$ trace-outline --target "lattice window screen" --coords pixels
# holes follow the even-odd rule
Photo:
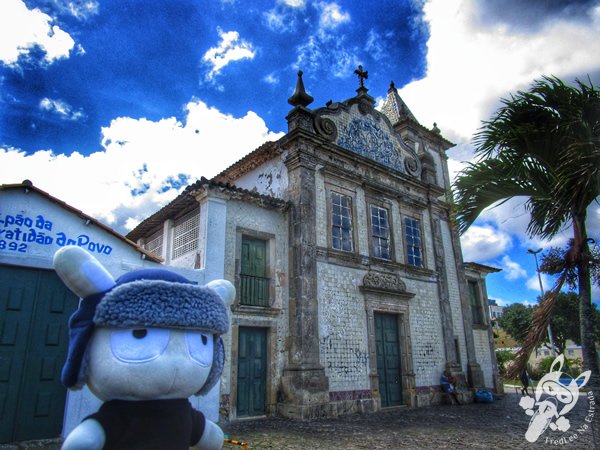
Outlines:
[[[173,233],[173,258],[177,258],[189,252],[197,250],[198,246],[199,220],[199,212],[196,211],[191,214],[177,221],[174,226]]]
[[[148,238],[144,248],[158,257],[162,257],[163,239],[163,231],[161,230]]]

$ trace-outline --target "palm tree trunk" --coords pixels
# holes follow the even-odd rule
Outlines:
[[[592,371],[591,384],[595,381],[596,387],[600,387],[600,369],[598,361],[598,355],[595,346],[593,331],[593,311],[591,299],[590,251],[588,244],[584,213],[573,218],[574,231],[575,235],[575,244],[578,248],[577,262],[578,270],[579,298],[579,306],[580,328],[582,349],[584,368]]]
[[[577,261],[579,292],[579,307],[580,328],[582,352],[584,369],[592,371],[587,386],[592,397],[588,401],[590,409],[593,400],[597,405],[600,394],[600,374],[598,358],[593,335],[593,323],[592,318],[593,311],[591,299],[590,251],[589,249],[585,221],[585,209],[583,214],[574,215],[573,220],[573,225],[575,237],[575,242],[578,254]],[[594,414],[591,424],[592,436],[596,448],[598,448],[600,443],[600,414]]]

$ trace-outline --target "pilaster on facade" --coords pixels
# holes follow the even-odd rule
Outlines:
[[[440,219],[435,218],[431,213],[431,225],[433,236],[433,246],[435,262],[435,269],[437,273],[437,280],[439,300],[440,313],[446,362],[447,365],[458,366],[457,350],[454,339],[454,328],[452,312],[450,301],[448,274],[446,270],[445,256],[442,238],[442,233]]]
[[[316,233],[316,199],[315,164],[311,157],[296,147],[289,152],[286,164],[288,168],[290,211],[289,217],[290,223],[289,245],[290,257],[289,310],[289,340],[288,363],[283,371],[281,382],[282,399],[278,406],[279,413],[285,416],[303,418],[328,416],[329,392],[329,383],[323,367],[320,362],[317,290]]]
[[[481,366],[477,360],[473,330],[473,318],[469,298],[469,293],[463,265],[462,252],[460,248],[460,241],[456,228],[451,226],[450,228],[452,244],[456,266],[460,270],[457,270],[458,286],[459,294],[461,303],[462,319],[464,330],[464,335],[467,353],[467,380],[470,387],[475,388],[481,388],[485,387],[485,381],[483,372]]]
[[[200,204],[199,240],[198,251],[200,268],[206,270],[206,279],[209,280],[224,278],[225,258],[224,249],[226,244],[227,198],[222,194],[208,190],[204,190],[200,193],[196,197]]]

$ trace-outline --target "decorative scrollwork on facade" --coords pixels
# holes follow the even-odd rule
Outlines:
[[[337,128],[335,124],[332,120],[322,116],[318,115],[314,121],[314,125],[316,132],[330,141],[335,142],[338,136]]]
[[[371,271],[368,271],[363,278],[363,283],[362,288],[365,289],[380,290],[398,293],[407,293],[405,284],[397,274]]]
[[[407,172],[411,175],[416,176],[420,176],[420,162],[416,156],[411,154],[405,157],[405,161],[404,161]]]

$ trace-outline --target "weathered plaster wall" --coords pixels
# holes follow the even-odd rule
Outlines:
[[[285,198],[285,194],[288,186],[288,178],[287,169],[281,158],[279,157],[266,162],[255,169],[247,173],[235,180],[235,185],[240,188],[259,193],[259,194],[271,196],[278,198]]]
[[[225,261],[224,278],[234,281],[239,272],[240,242],[242,234],[268,240],[268,272],[271,279],[273,296],[268,313],[263,311],[252,312],[234,309],[231,316],[233,326],[255,326],[269,329],[268,360],[270,377],[267,381],[270,385],[270,392],[277,392],[278,382],[287,359],[287,355],[285,346],[289,328],[288,315],[288,226],[286,214],[280,211],[264,209],[252,204],[230,199],[227,204],[226,236],[224,254]],[[230,395],[235,382],[232,378],[232,366],[238,363],[234,361],[237,350],[237,342],[233,342],[233,334],[225,335],[226,362],[221,384],[221,394]]]

